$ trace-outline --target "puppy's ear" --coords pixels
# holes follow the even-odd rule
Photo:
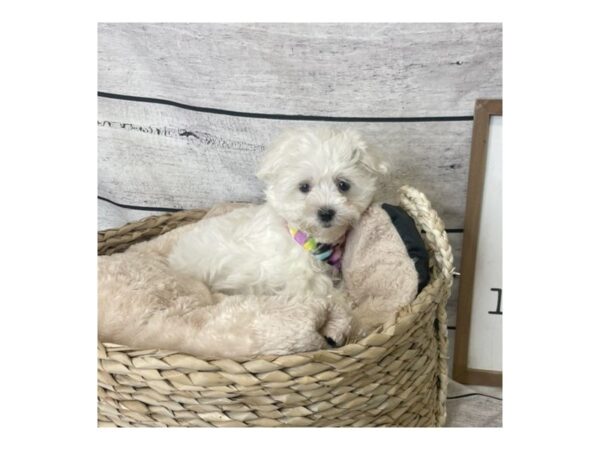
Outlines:
[[[388,164],[381,159],[377,152],[364,146],[360,146],[354,149],[355,155],[360,163],[370,171],[379,176],[382,176],[387,174],[389,170]]]
[[[268,184],[272,182],[276,175],[280,172],[286,161],[285,156],[288,149],[291,136],[291,132],[284,132],[272,141],[271,145],[268,145],[263,155],[256,174],[259,179]]]

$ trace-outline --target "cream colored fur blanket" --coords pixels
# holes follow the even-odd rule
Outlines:
[[[98,257],[98,332],[100,341],[142,348],[155,348],[179,351],[205,358],[232,358],[253,357],[259,354],[286,354],[325,348],[323,327],[336,328],[336,321],[347,320],[346,314],[351,314],[352,328],[348,341],[354,341],[366,335],[391,318],[394,313],[414,300],[417,294],[418,276],[413,262],[386,212],[378,205],[373,205],[363,215],[359,222],[349,233],[343,258],[343,289],[346,306],[337,308],[313,298],[245,295],[226,295],[212,292],[201,282],[192,277],[176,273],[170,269],[166,258],[177,239],[193,225],[186,225],[146,242],[135,244],[122,253]],[[241,205],[221,205],[210,210],[203,220],[225,213]]]

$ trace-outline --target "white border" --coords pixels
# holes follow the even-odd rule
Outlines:
[[[190,445],[249,448],[258,443],[264,448],[340,446],[346,448],[398,447],[503,448],[511,444],[544,446],[588,443],[596,425],[595,407],[599,399],[595,384],[597,344],[598,301],[595,287],[598,247],[596,235],[597,167],[595,163],[598,96],[596,14],[579,3],[517,3],[515,10],[482,2],[399,3],[393,12],[375,0],[351,10],[350,3],[305,2],[258,8],[257,2],[243,2],[234,8],[222,0],[208,7],[206,2],[116,2],[64,2],[13,2],[2,11],[5,22],[1,30],[3,134],[0,168],[4,218],[2,225],[3,246],[2,321],[3,440],[25,447],[182,448]],[[520,308],[505,311],[505,428],[498,430],[172,430],[96,430],[95,420],[95,312],[95,269],[96,21],[204,21],[225,19],[229,21],[276,20],[373,21],[504,21],[505,211],[505,287]]]

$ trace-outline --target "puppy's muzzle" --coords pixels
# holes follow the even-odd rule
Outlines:
[[[327,225],[328,224],[332,221],[335,216],[336,212],[335,210],[328,208],[320,208],[318,211],[317,215],[321,222]]]

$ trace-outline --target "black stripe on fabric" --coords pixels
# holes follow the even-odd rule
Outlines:
[[[307,115],[272,114],[244,112],[221,109],[196,106],[189,105],[169,100],[155,98],[125,95],[98,91],[97,93],[98,97],[137,102],[161,104],[199,112],[225,115],[239,117],[278,120],[301,121],[347,122],[440,122],[463,121],[473,121],[473,116],[443,116],[421,117],[340,117],[327,116]]]
[[[417,293],[420,293],[424,287],[428,285],[430,280],[429,265],[429,256],[426,249],[425,244],[411,216],[401,207],[384,203],[380,206],[388,214],[392,224],[400,236],[408,252],[409,257],[414,263],[418,276],[418,286]]]
[[[458,399],[463,398],[475,396],[481,396],[489,398],[500,401],[502,401],[502,398],[500,398],[493,396],[485,394],[477,393],[468,393],[470,394],[465,394],[451,397],[447,397],[448,400]]]

